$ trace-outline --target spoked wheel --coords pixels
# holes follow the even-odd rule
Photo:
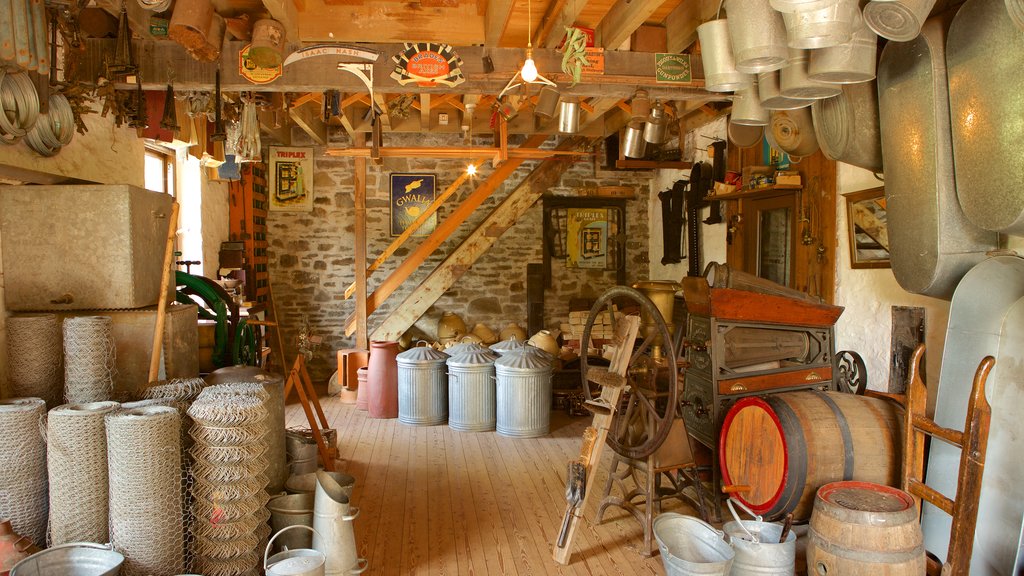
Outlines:
[[[844,350],[835,355],[835,364],[836,384],[838,391],[859,395],[863,395],[867,387],[867,372],[865,364],[861,356],[854,351]]]
[[[618,286],[605,291],[592,308],[583,332],[582,343],[589,343],[593,327],[601,312],[608,310],[610,318],[614,318],[612,304],[617,300],[621,308],[639,306],[643,320],[635,347],[631,355],[626,377],[629,388],[615,414],[606,442],[619,454],[629,458],[642,459],[654,452],[667,437],[676,411],[677,391],[677,368],[672,336],[661,314],[653,302],[638,290],[623,286]],[[588,356],[585,350],[580,355],[580,367],[584,393],[588,399],[592,399],[600,393],[593,390],[587,377],[588,367]]]

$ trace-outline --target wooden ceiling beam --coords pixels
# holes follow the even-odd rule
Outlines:
[[[596,127],[600,127],[599,136],[604,134],[603,124],[602,120],[606,113],[619,105],[624,100],[612,97],[613,98],[597,98],[591,101],[592,112],[588,112],[586,119],[581,124],[581,132],[585,132],[592,130]]]
[[[379,118],[384,129],[390,131],[391,129],[391,124],[390,113],[388,105],[388,100],[385,94],[375,92],[373,98],[374,102],[381,112],[381,114]]]
[[[299,126],[312,138],[320,145],[327,145],[327,126],[323,121],[321,115],[322,105],[310,100],[299,106],[294,106],[289,109],[289,115],[295,123]]]
[[[719,4],[719,0],[687,0],[682,3],[665,18],[665,25],[667,32],[667,51],[671,53],[679,53],[688,49],[697,39],[696,29],[701,24],[714,18]]]
[[[408,158],[455,159],[466,158],[492,158],[505,155],[509,158],[524,160],[536,160],[562,156],[582,157],[591,156],[591,152],[572,150],[559,150],[537,149],[526,147],[508,148],[506,143],[504,153],[501,147],[458,146],[454,147],[380,147],[381,157]],[[347,148],[329,148],[323,153],[327,156],[340,157],[369,157],[370,151],[369,147],[351,147]]]
[[[430,130],[431,122],[431,94],[420,94],[419,98],[420,106],[420,129],[425,132]]]
[[[596,36],[605,50],[615,50],[621,45],[660,7],[664,0],[618,0],[601,21],[596,31]]]
[[[565,35],[565,28],[573,25],[586,5],[586,0],[567,0],[561,4],[559,11],[546,13],[540,29],[546,31],[542,37],[538,32],[538,40],[534,42],[534,46],[554,49],[560,45]]]
[[[484,33],[485,35],[484,46],[491,47],[499,47],[508,25],[514,4],[514,0],[488,0],[486,11],[484,18]]]

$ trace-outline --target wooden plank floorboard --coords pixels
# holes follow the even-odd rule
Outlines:
[[[470,433],[452,431],[447,425],[423,427],[404,425],[395,420],[374,419],[335,398],[320,399],[331,426],[338,430],[338,455],[343,471],[357,478],[351,503],[361,511],[354,524],[358,552],[370,562],[366,575],[411,575],[466,576],[507,574],[514,576],[557,575],[624,576],[665,574],[659,557],[642,558],[642,526],[620,509],[610,509],[599,526],[593,522],[611,463],[611,450],[605,450],[593,489],[599,492],[588,507],[577,533],[570,564],[563,567],[550,558],[565,507],[566,462],[578,455],[583,430],[590,422],[590,418],[570,418],[560,412],[552,412],[551,432],[547,436],[529,439],[507,438],[492,432]],[[288,405],[286,422],[289,427],[309,427],[299,404]],[[693,515],[692,511],[681,505],[669,504],[665,509]]]

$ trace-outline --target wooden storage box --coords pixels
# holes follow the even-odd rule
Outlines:
[[[51,310],[82,310],[139,308],[157,304],[172,199],[169,195],[152,192],[128,185],[77,185],[73,186],[0,186],[0,228],[6,304],[10,311]]]

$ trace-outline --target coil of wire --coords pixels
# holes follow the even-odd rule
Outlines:
[[[32,129],[25,136],[26,143],[39,154],[45,157],[51,157],[59,153],[62,147],[70,143],[74,135],[74,117],[72,109],[66,97],[59,93],[52,93],[48,100],[48,112],[40,114]]]
[[[39,99],[34,85],[26,73],[6,73],[0,66],[0,107],[2,111],[0,115],[0,142],[7,144],[13,144],[26,135],[36,122],[39,115]]]
[[[138,0],[140,6],[155,13],[161,13],[167,10],[171,6],[172,0]]]

